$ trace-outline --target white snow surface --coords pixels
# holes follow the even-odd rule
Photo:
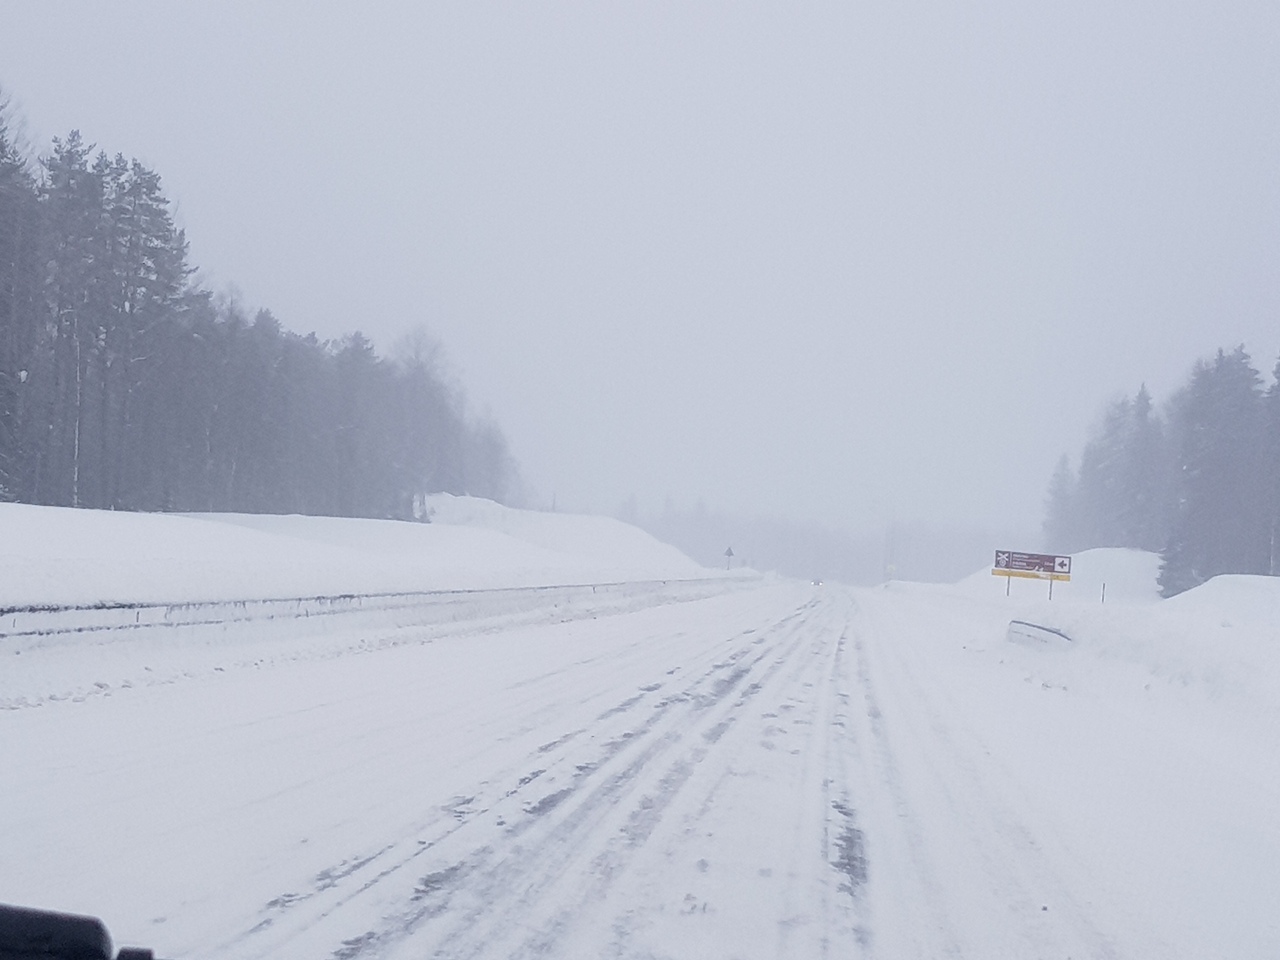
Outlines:
[[[158,608],[9,612],[0,625],[0,900],[102,916],[120,943],[150,946],[167,957],[479,957],[1276,958],[1280,946],[1280,580],[1225,576],[1169,601],[1156,600],[1153,558],[1130,551],[1091,551],[1076,558],[1072,590],[1005,589],[987,570],[953,586],[892,583],[871,590],[714,574],[613,521],[527,514],[450,498],[427,526],[305,518],[128,516],[3,505],[5,605],[163,600]],[[429,582],[440,594],[375,598]],[[255,597],[370,596],[260,604]],[[1009,631],[1014,619],[1058,632]]]
[[[607,518],[543,514],[512,509],[487,501],[441,494],[428,498],[434,522],[232,514],[134,514],[0,503],[0,608],[25,604],[82,604],[103,601],[164,603],[486,587],[700,577],[712,575],[672,547],[631,526]]]

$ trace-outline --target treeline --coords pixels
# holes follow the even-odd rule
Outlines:
[[[380,358],[359,332],[330,343],[286,331],[267,310],[248,318],[234,302],[216,298],[194,281],[184,232],[176,228],[158,175],[136,160],[96,151],[76,132],[57,140],[35,170],[22,157],[0,112],[0,498],[42,504],[130,510],[267,512],[370,517],[414,517],[425,493],[441,491],[505,500],[516,482],[516,470],[497,426],[466,417],[460,393],[447,384],[424,337],[412,342],[394,361]]]
[[[1188,382],[1170,399],[1163,412],[1155,410],[1146,389],[1111,405],[1082,452],[1075,472],[1064,455],[1050,484],[1044,530],[1048,548],[1061,553],[1103,546],[1134,547],[1161,553],[1160,587],[1164,596],[1172,596],[1223,573],[1280,575],[1280,382],[1267,388],[1243,346],[1196,363]]]

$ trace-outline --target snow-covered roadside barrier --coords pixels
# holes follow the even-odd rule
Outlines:
[[[413,623],[428,624],[459,621],[556,606],[585,598],[633,597],[661,594],[668,599],[683,599],[686,594],[706,596],[724,586],[745,583],[747,579],[701,578],[686,580],[633,581],[482,589],[353,594],[288,598],[162,603],[126,603],[108,602],[80,605],[31,605],[0,608],[0,643],[29,640],[29,649],[47,646],[69,635],[179,628],[346,615],[411,611]]]
[[[517,624],[599,616],[707,597],[759,583],[755,573],[710,571],[636,528],[611,519],[520,511],[482,500],[441,496],[430,499],[438,519],[431,523],[298,516],[133,514],[0,503],[0,707],[10,709],[198,675],[301,659],[318,659]]]
[[[0,709],[19,709],[50,701],[108,694],[116,690],[292,661],[323,659],[532,623],[565,621],[626,613],[652,606],[697,600],[759,585],[760,578],[708,578],[465,590],[176,604],[113,604],[4,610],[0,622]]]
[[[1071,638],[1064,632],[1057,628],[1020,620],[1011,620],[1005,637],[1013,642],[1026,643],[1038,645],[1071,642]]]

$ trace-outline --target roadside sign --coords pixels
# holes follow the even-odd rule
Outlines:
[[[1024,578],[1045,580],[1049,581],[1049,598],[1052,599],[1054,581],[1071,581],[1071,556],[1029,553],[1006,550],[996,550],[992,575],[1006,577],[1006,595],[1008,595],[1012,578]]]
[[[1028,553],[997,549],[992,574],[999,576],[1069,581],[1071,570],[1071,556]]]

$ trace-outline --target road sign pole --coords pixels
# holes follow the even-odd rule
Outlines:
[[[1048,598],[1051,602],[1053,593],[1054,578],[1051,574],[1049,580],[1048,594]]]
[[[1007,575],[1006,578],[1006,597],[1010,597],[1010,590],[1012,577]]]

